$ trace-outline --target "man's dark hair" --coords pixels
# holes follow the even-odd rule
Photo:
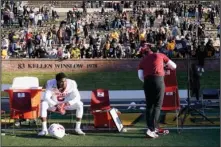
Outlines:
[[[56,75],[56,81],[60,81],[62,79],[68,77],[62,72],[57,74]]]

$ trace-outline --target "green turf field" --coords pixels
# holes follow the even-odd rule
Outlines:
[[[190,147],[195,146],[204,147],[218,147],[220,143],[219,129],[211,130],[207,130],[185,130],[180,134],[177,133],[176,130],[172,130],[169,135],[161,136],[157,139],[152,139],[146,138],[143,131],[129,131],[125,133],[89,133],[85,136],[78,136],[71,134],[67,136],[60,140],[54,139],[49,136],[43,137],[38,137],[34,131],[26,132],[17,132],[17,136],[11,136],[7,135],[2,137],[2,146],[115,146],[113,147],[122,146],[132,146],[130,147],[139,146],[175,146],[173,147],[181,146]]]
[[[69,78],[76,80],[78,85],[79,90],[90,90],[98,88],[106,88],[112,90],[138,90],[142,89],[142,84],[140,80],[138,79],[137,72],[105,72],[75,73],[65,73],[67,74]],[[14,77],[23,76],[34,76],[38,77],[40,81],[40,85],[43,86],[48,79],[54,78],[54,77],[56,73],[31,73],[31,74],[23,72],[24,73],[15,73],[17,72],[5,73],[3,71],[2,78],[2,83],[5,84],[11,84]],[[220,72],[218,72],[206,71],[201,78],[201,88],[219,88],[220,86]],[[178,72],[177,74],[177,78],[179,89],[187,89],[187,73],[185,72]]]
[[[209,129],[209,125],[206,129],[192,129],[185,130],[187,129],[182,130],[180,134],[178,134],[174,124],[173,126],[170,125],[171,130],[169,135],[161,136],[157,139],[150,139],[145,137],[145,130],[140,129],[145,127],[145,119],[143,114],[136,123],[132,126],[127,126],[130,128],[136,128],[140,130],[128,130],[127,132],[121,133],[110,131],[112,132],[106,131],[105,133],[100,131],[96,132],[84,131],[88,134],[85,136],[78,136],[73,133],[74,132],[69,130],[65,133],[69,134],[69,135],[60,140],[55,139],[49,136],[43,137],[38,137],[35,129],[27,131],[16,130],[14,135],[12,134],[12,130],[7,130],[6,136],[2,136],[2,146],[17,146],[15,145],[23,146],[132,146],[178,146],[201,146],[218,147],[220,143],[220,139],[219,128],[213,129]],[[59,123],[63,125],[67,129],[72,129],[72,123],[70,123],[70,116],[62,116],[58,114],[53,113],[53,115],[50,120],[50,123]],[[83,124],[82,128],[88,125],[92,125],[93,120],[88,121],[86,116],[84,116],[82,123]],[[35,125],[30,126],[26,123],[24,123],[22,128],[35,128]],[[161,122],[161,127],[167,127],[169,126],[166,120],[163,125]],[[183,127],[193,127],[185,123]],[[4,125],[1,127],[4,128]],[[92,117],[89,118],[92,119]]]

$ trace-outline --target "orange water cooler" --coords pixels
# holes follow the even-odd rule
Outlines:
[[[14,78],[13,82],[12,87],[4,91],[9,94],[10,115],[10,117],[13,119],[35,119],[39,117],[40,115],[40,105],[42,92],[42,88],[40,87],[39,86],[38,79],[35,77],[16,77],[18,78]]]

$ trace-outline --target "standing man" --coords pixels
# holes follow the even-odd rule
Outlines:
[[[199,102],[200,90],[200,78],[201,74],[198,70],[197,72],[197,68],[196,64],[192,63],[194,64],[191,64],[190,75],[190,83],[191,93],[191,97],[193,97],[195,95],[197,102]]]
[[[76,110],[76,125],[75,130],[76,134],[81,135],[85,135],[85,133],[81,130],[80,125],[81,127],[81,121],[83,114],[83,104],[80,99],[80,95],[78,89],[77,90],[77,85],[75,81],[70,79],[67,79],[65,74],[63,73],[58,73],[55,78],[47,81],[46,89],[44,99],[45,100],[41,102],[41,109],[42,127],[42,131],[37,135],[44,136],[48,134],[47,123],[47,112],[48,110],[53,111],[57,111],[61,113],[61,114],[65,114],[66,109],[67,110]]]
[[[145,83],[144,84],[143,86],[146,99],[146,121],[148,129],[147,130],[146,134],[148,137],[155,138],[159,137],[156,132],[157,128],[158,121],[163,101],[165,89],[164,78],[165,73],[164,72],[164,65],[168,66],[171,69],[176,69],[176,64],[172,61],[165,55],[161,53],[153,53],[149,48],[146,55],[143,59],[142,59],[138,67],[138,76],[141,81]]]

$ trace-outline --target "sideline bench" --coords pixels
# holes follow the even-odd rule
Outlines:
[[[129,101],[145,101],[145,97],[144,92],[143,90],[109,90],[109,94],[110,102]],[[79,91],[81,96],[82,101],[85,102],[90,102],[91,96],[91,91]],[[186,99],[188,95],[187,94],[187,90],[185,89],[181,89],[180,88],[179,93],[180,100],[182,100]],[[2,84],[2,91],[11,87],[11,85],[9,84]],[[44,93],[43,91],[42,98],[43,100]]]

